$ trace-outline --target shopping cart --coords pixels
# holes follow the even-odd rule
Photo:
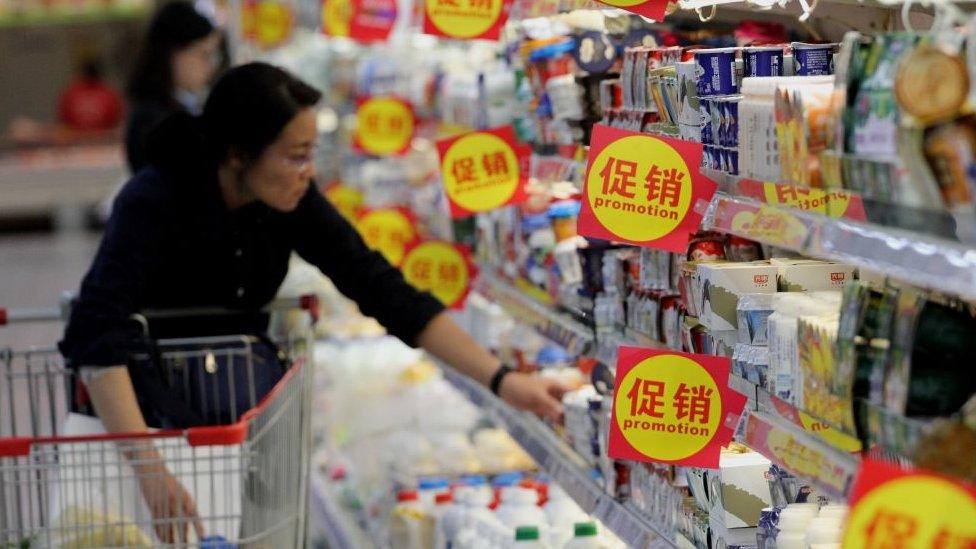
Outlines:
[[[157,547],[164,546],[224,548],[237,547],[273,547],[277,549],[305,546],[306,488],[310,450],[311,322],[291,320],[289,328],[269,347],[260,336],[235,336],[154,341],[153,359],[170,390],[203,416],[220,409],[234,419],[225,424],[124,434],[106,434],[97,418],[70,412],[86,404],[88,396],[79,374],[66,367],[56,349],[0,350],[0,451],[0,548],[43,547]],[[280,378],[263,397],[255,388],[255,377],[270,348],[278,350]],[[0,323],[64,319],[69,307],[64,304],[56,310],[0,311]],[[315,298],[276,300],[267,308],[276,311],[303,309],[313,321],[317,313]],[[176,478],[193,500],[151,497]],[[188,311],[156,311],[136,318],[146,327],[146,316],[186,315]],[[227,314],[227,310],[194,310],[193,314]],[[194,501],[197,521],[188,519]],[[146,501],[157,502],[151,509]]]

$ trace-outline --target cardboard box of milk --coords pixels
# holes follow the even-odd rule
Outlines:
[[[788,262],[784,261],[773,262],[777,268],[777,282],[778,290],[782,292],[821,291],[841,291],[847,283],[854,279],[855,267],[847,264],[808,260],[792,260]]]
[[[758,453],[750,452],[742,454],[725,453],[721,455],[719,469],[706,471],[710,516],[720,524],[730,529],[749,528],[757,526],[761,509],[772,506],[772,499],[765,475],[770,466],[770,461]]]
[[[732,263],[700,264],[698,268],[702,294],[701,323],[711,331],[717,332],[737,330],[738,323],[736,309],[740,297],[747,294],[764,293],[775,293],[777,289],[777,267],[765,262],[750,262],[746,263]]]

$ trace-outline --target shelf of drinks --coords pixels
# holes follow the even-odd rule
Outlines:
[[[845,217],[834,217],[780,204],[774,204],[752,197],[719,192],[715,195],[703,220],[703,228],[729,233],[811,257],[843,262],[921,287],[953,294],[966,299],[976,299],[976,249],[950,240],[903,229],[885,226]]]
[[[516,410],[496,397],[480,385],[448,368],[442,368],[447,379],[473,403],[481,408],[497,425],[506,429],[511,435],[552,479],[569,494],[584,511],[596,517],[630,547],[650,548],[680,547],[674,536],[651,522],[629,503],[621,503],[605,492],[593,478],[583,458],[562,441],[552,429],[535,416]]]
[[[312,468],[309,478],[310,533],[314,536],[323,538],[331,549],[357,549],[365,547],[383,547],[370,529],[368,520],[363,513],[356,514],[345,508],[339,500],[334,490],[326,481],[320,472]]]

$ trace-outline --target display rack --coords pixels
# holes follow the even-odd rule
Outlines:
[[[703,227],[736,235],[812,257],[848,263],[860,268],[872,270],[921,287],[955,294],[966,299],[976,299],[976,250],[959,243],[906,230],[821,215],[786,206],[769,204],[750,198],[717,192],[703,220]],[[759,222],[742,223],[742,213]]]
[[[632,548],[653,548],[678,547],[676,540],[642,516],[640,512],[629,503],[621,503],[605,492],[593,479],[583,459],[558,437],[555,432],[539,419],[529,413],[517,411],[472,380],[444,366],[445,378],[498,425],[506,429],[511,435],[552,479],[586,512],[594,516]]]
[[[331,549],[359,549],[365,547],[382,547],[378,539],[368,527],[369,523],[364,515],[356,516],[351,511],[347,511],[339,501],[334,490],[318,471],[313,470],[309,476],[310,511],[315,520],[312,522],[319,527],[315,533],[321,535]]]

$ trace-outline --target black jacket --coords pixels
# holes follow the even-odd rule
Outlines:
[[[185,112],[181,106],[174,101],[166,103],[158,101],[144,100],[131,104],[125,131],[125,149],[127,162],[132,174],[136,173],[148,164],[146,150],[149,137],[155,127],[170,116],[176,113]]]
[[[286,273],[291,252],[295,251],[331,278],[340,291],[358,303],[363,312],[378,319],[390,332],[410,345],[432,318],[444,308],[431,294],[418,292],[379,253],[369,250],[355,230],[312,184],[294,212],[280,213],[258,202],[229,212],[221,197],[214,170],[199,169],[195,174],[151,166],[136,173],[117,197],[107,229],[93,263],[83,282],[60,348],[72,366],[103,366],[125,364],[135,335],[128,317],[139,310],[209,306],[230,307],[253,313],[238,318],[159,322],[152,327],[152,335],[159,338],[261,332],[267,328],[267,318],[257,311],[274,297]]]

